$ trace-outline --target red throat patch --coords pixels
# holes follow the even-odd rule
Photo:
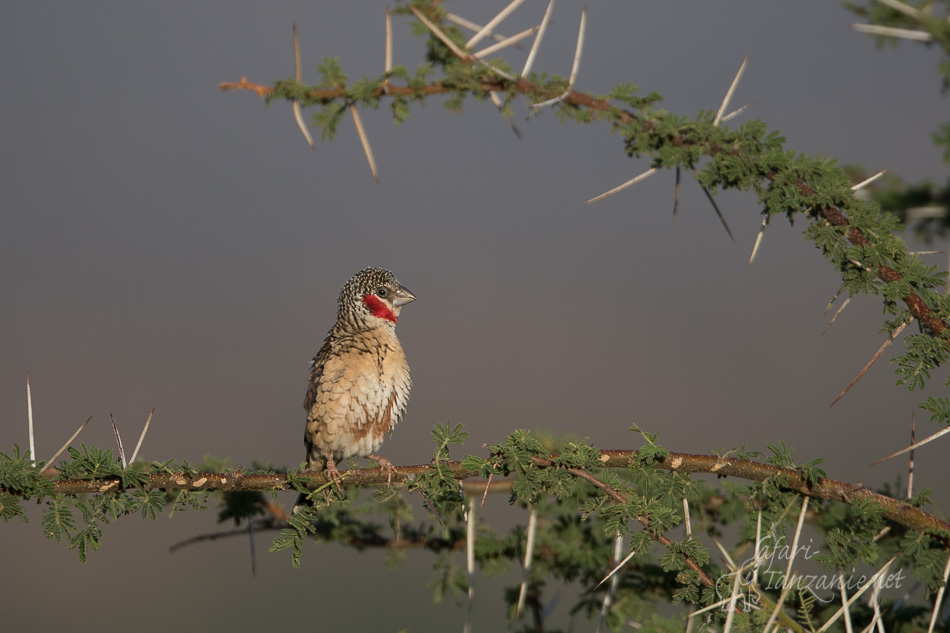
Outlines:
[[[368,294],[363,297],[363,302],[369,309],[373,315],[379,318],[391,321],[396,324],[398,318],[387,305],[374,294]]]

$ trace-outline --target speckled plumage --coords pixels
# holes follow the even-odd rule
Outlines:
[[[411,384],[406,358],[395,332],[395,325],[402,306],[414,300],[415,296],[400,284],[394,273],[378,268],[367,268],[357,273],[343,287],[339,295],[337,319],[313,361],[304,407],[308,411],[304,441],[306,446],[308,470],[319,472],[327,469],[330,476],[339,477],[335,464],[350,457],[371,457],[385,466],[389,463],[374,455],[381,445],[386,434],[394,428],[406,410]]]

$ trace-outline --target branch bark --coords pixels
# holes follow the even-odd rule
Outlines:
[[[912,530],[929,532],[946,545],[950,545],[950,523],[904,501],[894,499],[868,489],[861,485],[824,478],[810,486],[798,470],[782,468],[745,459],[680,453],[671,453],[664,458],[656,461],[656,467],[674,472],[695,474],[706,473],[760,482],[775,476],[783,476],[786,488],[817,499],[834,500],[849,503],[859,498],[872,500],[881,507],[883,516],[893,522]],[[194,475],[161,473],[149,476],[148,489],[229,492],[291,490],[285,474],[247,474],[232,472],[228,473],[198,473]],[[54,486],[55,493],[71,495],[103,493],[122,490],[120,479],[114,477],[104,479],[55,481]],[[386,473],[374,467],[344,470],[343,486],[386,485]],[[606,468],[626,468],[637,455],[635,450],[602,450],[601,463]],[[429,465],[399,466],[391,478],[394,483],[406,482],[435,469]],[[439,469],[459,480],[475,478],[478,473],[466,468],[457,462],[441,462]],[[315,489],[329,482],[323,474],[309,475],[309,489]],[[484,484],[477,484],[472,492],[483,490]],[[0,489],[9,495],[17,493]],[[542,463],[538,467],[551,467]]]

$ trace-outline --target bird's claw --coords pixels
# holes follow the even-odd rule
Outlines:
[[[387,487],[391,486],[392,477],[396,472],[396,468],[388,459],[372,454],[367,456],[367,459],[374,461],[378,464],[381,471],[386,473],[387,479]]]
[[[326,467],[326,475],[329,480],[336,485],[337,489],[342,492],[343,488],[342,475],[335,465],[332,460],[328,460]]]

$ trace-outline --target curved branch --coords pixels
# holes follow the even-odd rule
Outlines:
[[[639,123],[641,131],[648,133],[654,129],[656,124],[652,119],[641,117],[612,104],[608,101],[569,88],[559,99],[568,104],[602,114],[610,113],[617,124],[627,125]],[[512,80],[502,78],[481,80],[476,86],[487,95],[496,92],[512,91],[523,94],[542,97],[550,91],[543,86],[520,77]],[[934,316],[933,310],[918,293],[910,293],[903,299],[911,313],[934,336],[942,339],[942,335],[950,326],[941,318]],[[457,92],[459,87],[436,81],[417,90],[406,86],[397,86],[387,83],[373,91],[373,97],[382,97],[388,94],[407,96],[422,94],[431,95]],[[819,212],[832,226],[849,227],[845,234],[847,240],[857,246],[868,246],[870,242],[860,229],[851,225],[850,219],[835,206],[819,206]],[[223,91],[234,90],[250,90],[262,97],[273,93],[276,87],[253,84],[243,77],[237,82],[221,82],[218,87]],[[342,86],[333,89],[311,90],[309,95],[315,100],[332,100],[344,96],[345,90]],[[886,283],[892,283],[903,279],[902,274],[887,266],[879,265],[876,271],[877,277]],[[810,199],[818,199],[819,193],[807,183],[799,181],[797,186],[802,195]],[[703,148],[705,154],[712,156],[725,151],[735,152],[714,144]],[[693,140],[678,136],[669,140],[673,146],[696,145]],[[766,179],[773,180],[776,174],[765,174]]]

